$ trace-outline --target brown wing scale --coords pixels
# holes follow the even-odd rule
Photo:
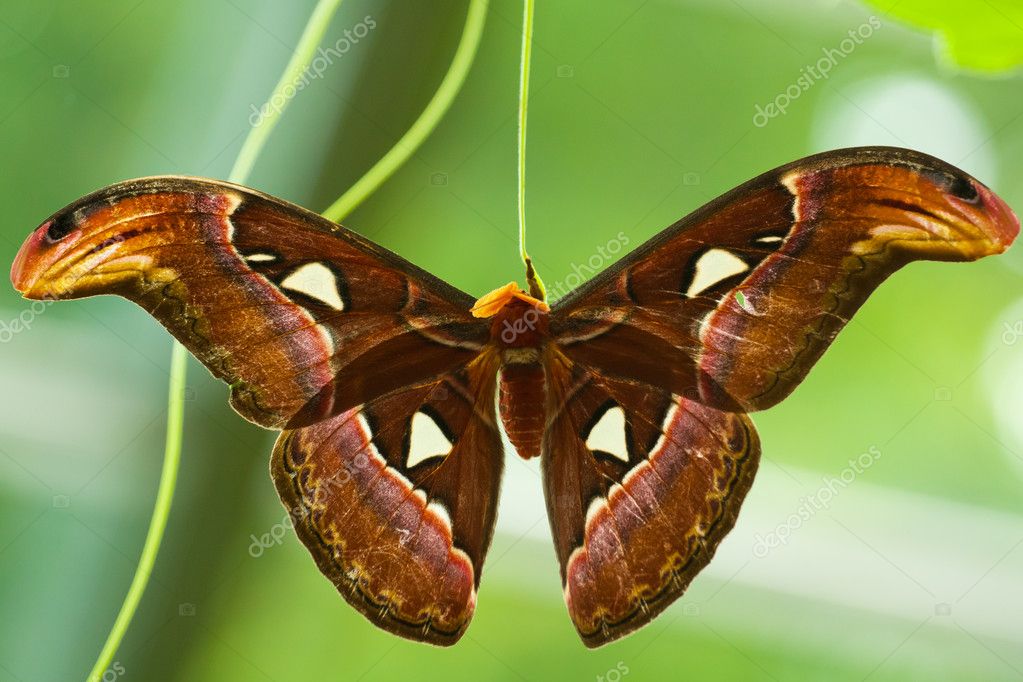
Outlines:
[[[1004,251],[1018,233],[1019,222],[1008,207],[984,185],[954,167],[922,153],[892,148],[859,148],[830,152],[800,160],[751,180],[677,222],[553,307],[552,334],[569,358],[618,377],[640,379],[719,409],[751,411],[773,406],[798,385],[851,316],[882,281],[912,259],[967,261]]]
[[[349,603],[377,625],[400,636],[441,645],[452,645],[462,635],[474,611],[480,571],[493,532],[503,455],[494,406],[496,363],[485,359],[468,369],[413,388],[399,390],[314,425],[282,433],[274,449],[271,470],[278,492],[295,520],[294,527],[320,568]],[[426,427],[434,429],[432,441]]]
[[[18,288],[30,297],[75,298],[104,293],[120,294],[144,307],[217,376],[232,386],[232,405],[248,419],[269,428],[306,425],[364,403],[382,393],[462,367],[476,357],[489,337],[487,326],[469,315],[472,298],[394,255],[312,212],[236,185],[194,178],[160,177],[121,182],[80,200],[50,218],[31,236],[13,265],[12,276]]]
[[[1019,221],[998,197],[964,172],[919,152],[886,148],[863,148],[831,152],[795,162],[750,181],[676,223],[552,307],[550,325],[554,346],[547,354],[548,424],[542,451],[548,504],[569,612],[580,634],[589,647],[604,644],[646,623],[679,596],[731,528],[756,469],[760,446],[746,411],[767,408],[785,397],[802,379],[869,294],[898,267],[917,259],[967,261],[1004,251],[1019,231]],[[592,438],[602,424],[618,440],[603,449]]]
[[[561,564],[565,598],[572,620],[587,646],[600,646],[643,626],[674,601],[712,557],[717,546],[734,524],[741,504],[752,482],[759,459],[759,440],[747,416],[719,411],[646,384],[618,380],[554,356],[550,361],[551,375],[550,396],[552,417],[544,440],[543,459],[547,502],[557,554]]]
[[[402,636],[438,644],[455,643],[472,617],[482,562],[493,531],[502,456],[493,403],[497,366],[484,350],[490,328],[469,313],[473,299],[383,249],[306,210],[238,186],[209,180],[169,177],[126,181],[81,199],[49,219],[30,236],[11,269],[16,287],[32,298],[74,298],[103,293],[119,294],[139,304],[170,330],[211,372],[231,385],[233,406],[245,417],[268,428],[284,428],[271,460],[274,479],[299,535],[322,570],[351,604],[380,626]]]

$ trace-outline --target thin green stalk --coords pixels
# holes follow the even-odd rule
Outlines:
[[[172,349],[171,370],[168,398],[167,434],[161,479],[153,513],[135,575],[110,633],[88,678],[89,682],[99,682],[108,668],[130,624],[150,577],[166,526],[176,483],[180,460],[184,413],[183,406],[187,360],[187,352],[181,344],[175,343]]]
[[[478,48],[489,4],[488,0],[471,0],[461,38],[449,68],[435,94],[421,114],[404,135],[365,175],[323,212],[324,216],[335,222],[339,222],[358,206],[408,160],[435,128],[450,106],[465,80]]]
[[[545,288],[541,279],[535,269],[526,249],[525,198],[525,166],[529,76],[532,46],[534,7],[534,0],[524,0],[518,114],[518,176],[517,180],[519,236],[520,256],[527,269],[527,281],[531,295],[542,300],[545,300]]]
[[[134,577],[107,639],[87,679],[91,682],[99,682],[111,664],[133,618],[148,583],[161,543],[172,503],[181,457],[183,434],[185,389],[187,370],[187,351],[180,343],[174,342],[172,350],[168,399],[168,414],[163,467],[154,509]],[[283,75],[276,85],[268,103],[273,101],[309,64],[331,20],[342,0],[320,0],[310,17]],[[278,108],[266,106],[268,113],[259,126],[253,127],[244,142],[230,175],[230,181],[244,183],[267,139],[286,106],[287,98],[284,106]]]
[[[259,124],[250,129],[229,175],[229,180],[241,184],[246,181],[257,158],[272,131],[290,102],[290,98],[284,96],[285,88],[300,79],[313,60],[314,54],[342,0],[320,0],[314,9],[285,69],[271,94],[261,111],[266,111],[265,117],[260,120]],[[270,105],[279,94],[283,102],[283,106],[275,107]]]

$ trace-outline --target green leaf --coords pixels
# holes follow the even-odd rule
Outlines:
[[[942,57],[963,68],[991,73],[1008,71],[1023,64],[1023,4],[1015,0],[981,0],[966,3],[956,0],[902,0],[894,3],[890,0],[864,0],[885,15],[915,27],[934,32]]]

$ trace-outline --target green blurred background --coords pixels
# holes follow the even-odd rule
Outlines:
[[[792,398],[756,418],[764,445],[764,463],[735,530],[685,596],[642,632],[594,652],[582,648],[565,613],[535,465],[510,455],[497,533],[486,565],[476,619],[458,646],[443,650],[405,642],[375,629],[337,596],[290,531],[276,544],[253,548],[253,538],[281,533],[284,516],[266,469],[273,435],[243,422],[226,407],[226,390],[194,362],[190,370],[184,464],[165,543],[139,614],[105,680],[362,680],[729,679],[1014,680],[1023,678],[1023,387],[1023,249],[971,265],[915,264],[879,289]],[[530,249],[549,285],[557,285],[622,230],[633,245],[753,174],[816,151],[859,143],[918,147],[965,168],[1023,209],[1023,82],[1017,72],[982,73],[955,69],[941,40],[855,1],[556,0],[538,6],[529,128],[528,209]],[[84,679],[116,613],[141,547],[159,477],[170,339],[154,321],[124,300],[101,299],[32,308],[7,286],[0,291],[0,682]],[[23,237],[50,213],[86,192],[127,177],[174,172],[225,178],[257,107],[277,80],[313,4],[312,0],[123,0],[96,2],[0,0],[1,263],[10,263]],[[476,63],[451,111],[415,158],[351,217],[347,225],[477,296],[521,274],[515,243],[515,114],[521,5],[513,0],[493,1]],[[466,0],[346,0],[326,37],[330,45],[369,15],[377,27],[294,99],[248,184],[320,211],[374,163],[416,118],[447,68],[464,21]],[[825,54],[865,25],[871,33],[774,119],[754,126],[755,107],[772,102]],[[1023,15],[1003,0],[969,4],[1016,53],[1023,42]],[[843,474],[826,509],[800,514]],[[975,44],[998,45],[955,17],[942,25],[969,28]],[[1005,67],[1017,62],[1005,55],[983,64]],[[871,465],[847,476],[863,452]]]

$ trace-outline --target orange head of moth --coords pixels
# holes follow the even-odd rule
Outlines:
[[[494,290],[480,298],[471,310],[474,317],[481,318],[492,318],[492,337],[505,347],[520,347],[537,345],[540,336],[546,335],[547,325],[547,314],[550,310],[549,306],[542,300],[531,295],[520,288],[516,282],[511,282],[506,285]]]
[[[497,315],[502,309],[515,301],[521,301],[538,310],[545,313],[549,312],[550,308],[545,302],[532,296],[520,288],[516,282],[509,282],[508,284],[492,291],[478,299],[471,310],[474,317],[481,318],[488,318]]]

